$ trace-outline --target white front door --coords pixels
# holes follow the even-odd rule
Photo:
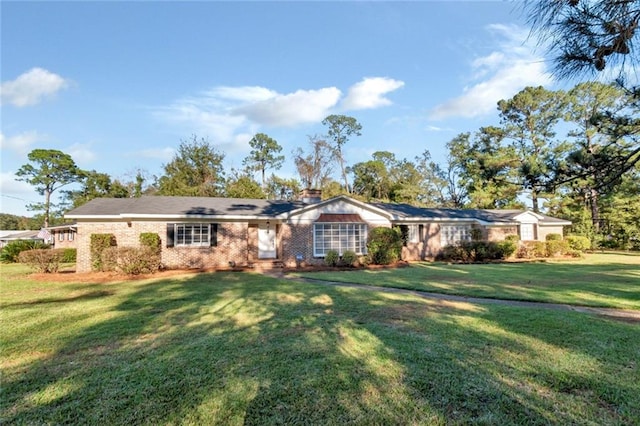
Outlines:
[[[275,225],[271,224],[262,223],[258,225],[258,259],[272,259],[277,257],[276,248],[276,238]]]

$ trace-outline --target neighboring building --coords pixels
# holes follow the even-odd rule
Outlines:
[[[50,240],[53,245],[53,248],[59,249],[62,248],[76,248],[76,243],[75,239],[76,231],[76,227],[75,222],[71,224],[67,224],[55,226],[51,226],[46,229],[50,232],[51,236]]]
[[[7,244],[12,241],[23,240],[32,240],[36,241],[45,242],[45,238],[41,237],[41,231],[37,230],[25,230],[21,231],[13,230],[6,230],[0,231],[0,248],[4,247]]]
[[[206,268],[253,265],[262,263],[295,266],[298,260],[306,264],[320,264],[328,250],[344,251],[351,250],[359,254],[366,254],[366,240],[370,228],[399,226],[405,235],[406,245],[403,249],[403,259],[408,260],[423,260],[433,257],[446,245],[471,238],[471,228],[479,228],[488,240],[502,240],[506,235],[517,234],[524,240],[544,240],[548,233],[563,233],[563,227],[570,222],[523,210],[467,210],[420,208],[403,204],[365,203],[343,195],[320,202],[319,193],[304,192],[299,201],[194,197],[148,196],[137,198],[105,198],[95,199],[67,213],[65,217],[76,221],[74,239],[77,249],[77,272],[85,272],[91,269],[90,248],[90,234],[114,234],[118,246],[139,246],[139,234],[148,232],[157,233],[162,241],[161,262],[168,268]]]

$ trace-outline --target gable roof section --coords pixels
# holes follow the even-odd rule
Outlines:
[[[144,196],[139,198],[103,198],[95,199],[65,214],[66,218],[77,219],[154,218],[201,218],[208,217],[219,218],[273,217],[305,205],[301,202],[276,200],[205,197],[155,196]]]

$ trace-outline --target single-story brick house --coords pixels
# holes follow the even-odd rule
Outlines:
[[[563,227],[571,222],[523,210],[475,210],[420,208],[402,204],[368,203],[342,196],[320,201],[319,192],[305,192],[301,199],[294,201],[198,197],[152,196],[123,199],[105,198],[95,199],[67,213],[64,217],[75,220],[75,242],[77,249],[77,272],[85,272],[91,269],[90,248],[90,234],[114,234],[118,246],[137,247],[141,233],[157,233],[162,241],[161,261],[168,268],[206,268],[251,265],[276,262],[285,266],[295,266],[298,261],[304,264],[320,264],[328,250],[336,250],[340,253],[350,249],[358,254],[365,254],[368,231],[375,226],[399,226],[407,238],[402,257],[406,260],[423,260],[434,256],[446,245],[471,238],[471,228],[480,228],[485,238],[491,240],[502,240],[508,234],[518,234],[522,240],[544,240],[548,233],[563,233]]]

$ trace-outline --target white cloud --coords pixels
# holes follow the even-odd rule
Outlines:
[[[452,117],[465,117],[470,118],[490,114],[496,110],[498,101],[502,99],[509,99],[525,87],[530,86],[548,85],[552,83],[552,78],[545,65],[544,58],[535,54],[535,47],[527,39],[527,31],[517,26],[496,25],[490,25],[487,29],[499,38],[499,50],[491,52],[487,55],[475,59],[471,62],[473,81],[471,87],[465,88],[463,94],[436,106],[429,114],[430,119],[437,120]]]
[[[35,131],[27,131],[14,136],[6,137],[4,134],[0,133],[0,148],[4,151],[13,151],[22,156],[27,154],[33,148],[31,148],[36,142],[43,141],[47,138]]]
[[[289,127],[304,123],[319,121],[326,117],[331,109],[336,105],[341,95],[340,90],[334,87],[315,90],[299,90],[290,94],[280,95],[236,109],[236,113],[244,115],[251,121],[264,125]]]
[[[0,189],[3,194],[22,195],[32,195],[34,191],[34,187],[27,183],[23,181],[17,181],[16,179],[17,177],[13,171],[9,171],[5,172],[0,172]]]
[[[390,100],[384,97],[384,95],[404,86],[404,82],[388,78],[380,77],[375,77],[371,78],[365,78],[361,81],[351,86],[346,97],[342,103],[343,109],[348,110],[369,109],[384,106],[391,104]]]
[[[147,158],[149,159],[160,160],[168,162],[172,159],[176,152],[174,148],[168,147],[164,147],[166,148],[149,149],[138,151],[130,155],[131,156]]]
[[[44,98],[52,96],[69,85],[68,81],[56,74],[41,68],[34,68],[18,76],[15,80],[3,82],[0,87],[0,99],[3,104],[8,103],[18,107],[22,107],[34,105],[40,103]]]
[[[231,150],[245,150],[249,140],[262,126],[281,127],[291,127],[307,123],[319,122],[337,108],[343,95],[341,90],[336,87],[328,87],[307,90],[302,89],[289,93],[279,93],[268,88],[257,86],[217,86],[196,96],[183,98],[167,106],[154,109],[154,115],[170,124],[182,126],[189,132],[208,137],[212,144]],[[373,77],[364,79],[350,88],[342,109],[355,109],[374,108],[387,105],[391,102],[383,95],[403,86],[403,82],[387,78]]]
[[[91,163],[95,160],[96,156],[95,152],[91,148],[91,144],[85,144],[77,143],[65,148],[64,152],[69,154],[77,165]]]

